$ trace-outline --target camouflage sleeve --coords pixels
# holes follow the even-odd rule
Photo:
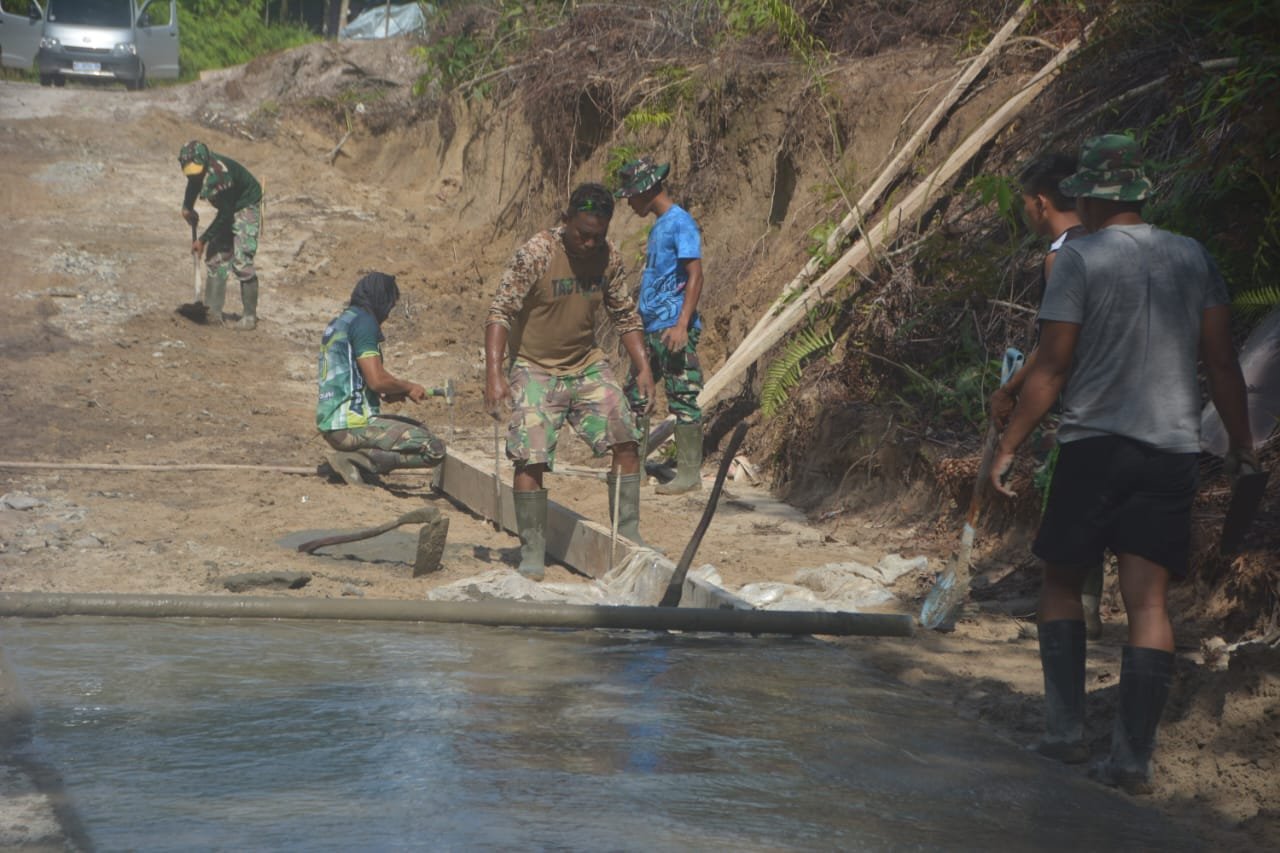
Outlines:
[[[545,270],[550,259],[552,245],[546,234],[542,233],[535,236],[517,250],[504,272],[496,294],[491,304],[485,325],[499,324],[509,329],[522,309],[527,295]]]
[[[619,336],[634,331],[643,332],[644,326],[637,310],[636,304],[626,284],[625,275],[625,266],[620,253],[610,240],[610,258],[606,272],[607,283],[604,298],[604,305]]]

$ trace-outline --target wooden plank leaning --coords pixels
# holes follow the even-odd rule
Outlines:
[[[890,243],[906,224],[919,218],[972,158],[1049,84],[1056,73],[1082,46],[1084,35],[1068,43],[1032,77],[1028,83],[968,136],[936,170],[920,183],[842,256],[807,290],[795,298],[757,335],[739,345],[726,362],[705,384],[697,402],[704,407],[713,402],[744,374],[748,368],[777,343],[850,272],[870,257],[871,253]]]

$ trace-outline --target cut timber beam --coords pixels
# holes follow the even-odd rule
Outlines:
[[[564,506],[549,500],[546,536],[546,550],[547,556],[594,578],[602,575],[610,564],[609,555],[611,532],[607,527],[600,525]],[[514,502],[510,483],[501,483],[501,507],[495,508],[492,461],[482,462],[450,447],[437,482],[438,487],[448,495],[484,517],[497,520],[503,529],[518,535],[515,520]],[[619,564],[629,558],[631,550],[640,547],[626,538],[619,537],[613,563]]]

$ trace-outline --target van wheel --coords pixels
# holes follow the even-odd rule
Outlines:
[[[44,86],[48,86],[52,85],[54,79],[53,75],[39,75],[39,79],[40,85]]]
[[[132,81],[126,81],[126,86],[129,91],[139,91],[146,88],[146,82],[145,73],[141,73],[137,79]]]
[[[52,81],[55,87],[64,87],[67,81],[65,77],[61,75],[53,75]]]

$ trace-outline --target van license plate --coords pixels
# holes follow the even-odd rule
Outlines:
[[[101,69],[101,64],[96,62],[77,62],[72,62],[72,70],[76,72],[99,72]]]

